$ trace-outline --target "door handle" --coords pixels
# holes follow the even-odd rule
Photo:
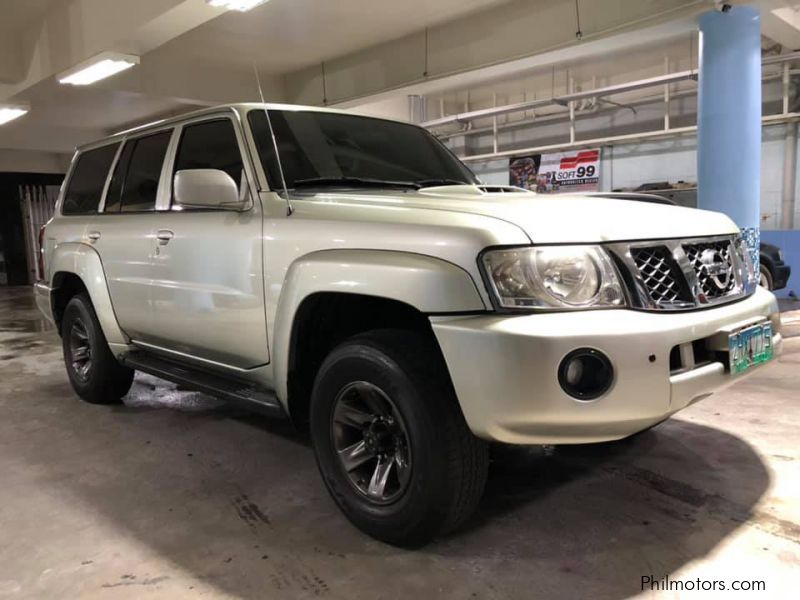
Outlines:
[[[90,242],[93,243],[100,239],[101,235],[102,234],[98,231],[92,231],[88,232],[87,236]]]
[[[158,231],[156,236],[159,241],[159,245],[164,245],[168,244],[170,240],[174,237],[174,233],[170,230],[163,229]]]

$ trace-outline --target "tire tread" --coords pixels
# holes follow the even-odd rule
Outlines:
[[[76,294],[67,304],[62,322],[62,332],[64,356],[71,384],[76,393],[85,401],[94,404],[115,404],[120,402],[122,397],[128,392],[132,384],[134,371],[120,364],[111,352],[88,294],[84,293]],[[93,368],[98,370],[90,376],[90,381],[86,384],[76,381],[70,371],[69,363],[67,329],[72,319],[72,312],[85,312],[90,322],[86,325],[93,330],[88,334],[93,337],[93,357],[96,362]]]

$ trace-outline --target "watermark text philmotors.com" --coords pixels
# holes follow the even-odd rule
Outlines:
[[[766,582],[761,580],[726,580],[714,579],[708,580],[699,578],[693,579],[671,579],[668,575],[658,578],[651,574],[641,576],[641,591],[648,591],[742,591],[756,591],[761,592],[766,591]]]

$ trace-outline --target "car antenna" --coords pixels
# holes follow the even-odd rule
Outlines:
[[[282,183],[284,196],[286,203],[286,217],[291,216],[294,211],[289,196],[286,181],[282,167],[281,161],[275,134],[272,125],[270,115],[265,102],[259,73],[255,61],[252,64],[255,75],[260,99],[264,109],[275,155]]]

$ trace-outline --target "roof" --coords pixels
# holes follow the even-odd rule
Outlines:
[[[161,128],[180,123],[186,120],[227,111],[231,111],[241,116],[251,110],[261,108],[269,110],[292,111],[304,111],[346,114],[404,123],[408,122],[365,114],[354,111],[314,106],[274,103],[230,103],[197,110],[133,127],[110,135],[106,137],[77,147],[78,151],[103,145],[120,139],[134,133],[138,133],[152,129]]]

